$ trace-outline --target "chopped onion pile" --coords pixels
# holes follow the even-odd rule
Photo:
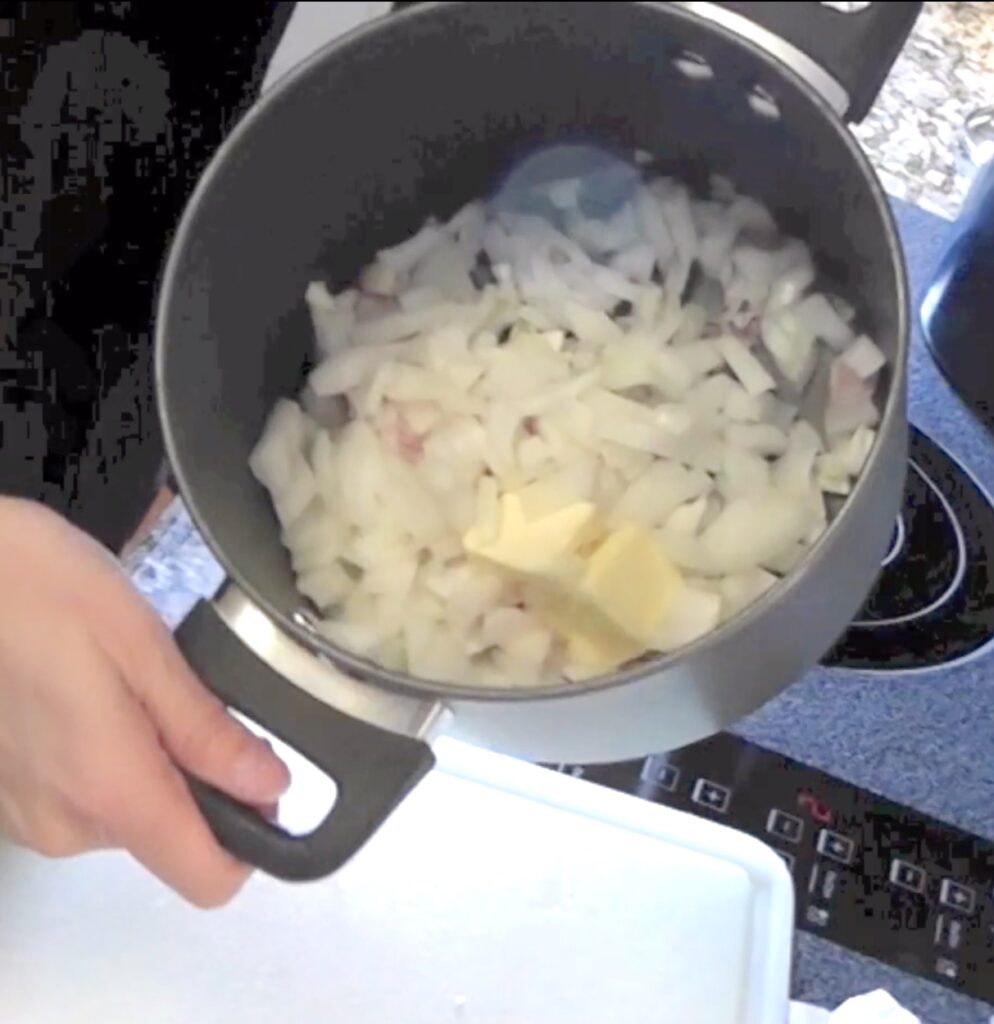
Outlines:
[[[885,358],[871,339],[857,331],[852,306],[815,288],[816,266],[804,242],[780,234],[768,209],[716,178],[711,199],[697,199],[676,179],[641,180],[597,219],[583,204],[584,180],[575,177],[534,187],[532,212],[474,201],[444,224],[430,220],[415,236],[378,254],[353,287],[334,295],[316,282],[305,293],[321,356],[298,402],[279,401],[249,464],[272,498],[300,590],[319,613],[318,628],[331,640],[392,670],[464,684],[511,687],[549,684],[596,674],[595,666],[570,661],[563,637],[532,602],[526,586],[469,556],[462,540],[471,527],[495,521],[503,494],[517,493],[527,514],[541,516],[578,502],[592,502],[607,525],[649,530],[680,575],[680,588],[651,646],[658,651],[677,649],[735,615],[791,569],[828,526],[826,495],[847,495],[869,454],[879,414],[873,396]]]

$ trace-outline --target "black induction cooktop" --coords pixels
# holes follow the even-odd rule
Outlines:
[[[994,843],[726,732],[671,754],[601,766],[559,765],[558,769],[597,784],[726,824],[764,840],[782,857],[795,882],[795,927],[974,997],[994,1003]]]
[[[994,635],[994,588],[990,585],[989,556],[994,553],[994,511],[990,498],[967,470],[921,431],[912,426],[908,470],[903,508],[897,519],[879,577],[860,614],[824,660],[825,665],[870,671],[901,672],[919,671],[952,664],[983,652]]]

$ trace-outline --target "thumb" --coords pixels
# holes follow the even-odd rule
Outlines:
[[[289,772],[267,742],[258,737],[231,716],[220,701],[209,692],[193,673],[163,625],[153,656],[144,661],[147,669],[133,685],[157,727],[162,744],[177,764],[199,778],[243,802],[258,806],[272,805],[284,793],[290,782]]]

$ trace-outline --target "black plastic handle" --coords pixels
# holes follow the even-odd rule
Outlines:
[[[792,2],[722,2],[718,4],[744,16],[784,39],[816,61],[844,88],[850,100],[845,119],[855,123],[863,119],[871,107],[905,42],[923,5],[919,2],[901,2],[877,0],[861,10],[846,12],[834,9],[814,0],[792,0]]]
[[[200,601],[176,630],[176,641],[194,670],[218,697],[302,753],[336,782],[337,796],[331,811],[312,833],[295,837],[263,818],[261,814],[196,779],[188,778],[192,793],[219,842],[237,858],[279,878],[296,881],[314,880],[333,873],[361,848],[434,764],[432,752],[424,742],[382,730],[338,711],[301,690],[263,662],[233,633],[210,602]]]

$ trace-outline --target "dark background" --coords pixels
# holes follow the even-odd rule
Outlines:
[[[290,3],[244,2],[237,5],[38,2],[0,5],[0,493],[40,499],[117,551],[136,527],[162,479],[163,451],[153,399],[152,322],[156,285],[170,237],[199,174],[233,123],[250,106],[294,5]]]

